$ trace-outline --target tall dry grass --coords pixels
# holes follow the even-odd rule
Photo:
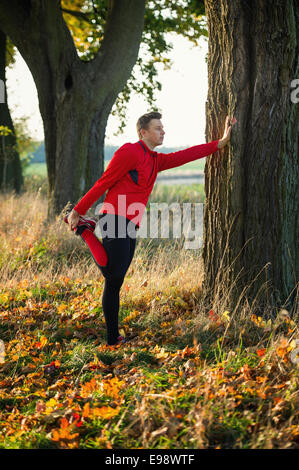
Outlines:
[[[50,224],[47,223],[47,196],[40,191],[36,192],[24,192],[20,197],[14,193],[0,195],[1,244],[0,261],[0,277],[2,285],[12,286],[24,279],[34,283],[41,281],[54,281],[59,277],[66,277],[72,279],[97,279],[102,282],[103,276],[93,261],[88,249],[81,238],[75,236],[64,222],[62,215],[56,217],[55,221]],[[147,240],[139,238],[137,242],[135,254],[127,275],[133,288],[137,291],[139,285],[147,281],[147,288],[154,291],[159,290],[163,291],[170,284],[192,289],[201,284],[203,271],[201,263],[196,253],[184,249],[181,241],[176,239],[159,242],[157,239]]]

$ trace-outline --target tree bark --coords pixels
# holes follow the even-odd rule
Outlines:
[[[7,101],[6,75],[5,71],[6,67],[6,36],[0,29],[0,79],[4,84],[5,102],[0,104],[0,125],[8,127],[12,132],[12,134],[5,136],[0,136],[0,187],[1,191],[11,190],[15,190],[18,195],[23,187],[23,178],[20,157],[16,145],[17,143],[13,123]]]
[[[278,0],[255,0],[249,1],[205,0],[209,32],[209,58],[208,62],[209,90],[206,106],[207,120],[206,134],[207,140],[213,140],[223,132],[222,126],[226,115],[235,116],[238,122],[233,128],[230,145],[221,150],[206,163],[205,178],[206,200],[204,218],[205,231],[203,253],[205,268],[205,285],[211,296],[217,295],[226,305],[236,305],[241,296],[252,301],[259,299],[259,304],[279,303],[291,308],[294,304],[299,275],[298,230],[298,157],[299,105],[291,101],[291,82],[299,76],[299,23],[298,0],[287,0],[283,3]]]
[[[115,99],[125,84],[137,59],[143,28],[145,0],[123,0],[119,2],[110,0],[110,11],[102,44],[95,58],[89,62],[81,61],[77,54],[71,35],[63,19],[59,0],[51,1],[41,0],[13,1],[8,5],[4,0],[0,0],[0,24],[19,50],[30,69],[37,87],[40,110],[44,126],[46,158],[49,184],[48,205],[48,218],[51,219],[61,212],[68,203],[75,204],[90,188],[101,175],[104,164],[104,139],[107,120]]]

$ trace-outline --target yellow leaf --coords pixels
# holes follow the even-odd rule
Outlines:
[[[221,316],[223,320],[229,322],[230,320],[229,311],[224,311]]]
[[[121,407],[113,408],[109,406],[104,406],[100,408],[94,408],[92,411],[93,415],[97,417],[100,417],[104,419],[108,419],[113,417],[119,414],[120,408]]]
[[[61,313],[65,311],[67,307],[67,304],[63,303],[61,303],[61,304],[57,306],[57,313]]]
[[[46,337],[45,336],[41,336],[40,341],[36,343],[37,348],[40,349],[41,349],[46,345],[48,341]]]
[[[45,413],[48,414],[49,414],[53,411],[57,404],[57,401],[53,398],[52,398],[46,402],[46,409]]]
[[[296,342],[296,340],[292,340],[289,345],[290,350],[292,350],[296,348],[298,339]]]

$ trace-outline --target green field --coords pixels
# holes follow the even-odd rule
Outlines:
[[[187,200],[192,203],[200,203],[204,202],[205,198],[204,186],[202,183],[174,184],[166,184],[162,181],[155,184],[149,198],[148,203],[166,202],[166,203],[170,204],[174,202],[186,201]],[[38,190],[43,196],[47,196],[47,190],[46,165],[42,163],[36,163],[29,166],[24,173],[24,184],[26,191],[36,193]],[[166,171],[162,173],[168,173]]]
[[[190,171],[199,172],[204,171],[205,163],[205,158],[203,159],[195,160],[179,167],[164,171],[162,175],[166,175],[169,173],[186,171]],[[42,176],[46,176],[47,169],[45,163],[32,163],[24,170],[24,175],[31,175],[36,174]],[[105,161],[105,170],[107,167],[110,161]]]
[[[47,168],[45,163],[32,163],[24,169],[24,176],[29,176],[33,175],[46,176],[47,174]]]

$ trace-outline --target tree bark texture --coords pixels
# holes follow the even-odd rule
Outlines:
[[[18,195],[23,187],[23,180],[20,157],[16,145],[16,138],[13,123],[7,101],[6,76],[5,67],[6,69],[6,36],[0,29],[0,80],[2,80],[4,84],[5,98],[5,102],[0,104],[0,126],[8,127],[13,133],[6,136],[0,136],[0,187],[1,191],[11,190],[15,190]]]
[[[232,2],[228,0],[205,0],[209,32],[208,70],[209,88],[206,106],[207,121],[206,134],[207,140],[213,140],[223,133],[223,125],[226,115],[235,116],[238,122],[233,128],[230,144],[220,151],[206,163],[205,178],[206,201],[204,218],[205,230],[203,253],[205,268],[205,285],[214,296],[217,291],[224,301],[235,303],[242,294],[251,300],[259,298],[260,303],[279,302],[290,307],[294,305],[299,275],[298,213],[299,177],[298,167],[299,105],[291,101],[291,82],[299,76],[299,0],[236,0]]]
[[[145,0],[123,0],[119,2],[110,0],[109,15],[102,44],[95,58],[89,62],[80,61],[70,33],[64,21],[59,0],[28,0],[24,1],[12,0],[8,6],[6,1],[0,0],[0,25],[11,38],[26,62],[33,76],[37,88],[40,110],[44,126],[46,158],[48,172],[49,192],[48,219],[60,213],[67,203],[75,204],[92,186],[101,175],[104,168],[104,141],[107,119],[117,96],[124,86],[137,59],[143,28]]]

